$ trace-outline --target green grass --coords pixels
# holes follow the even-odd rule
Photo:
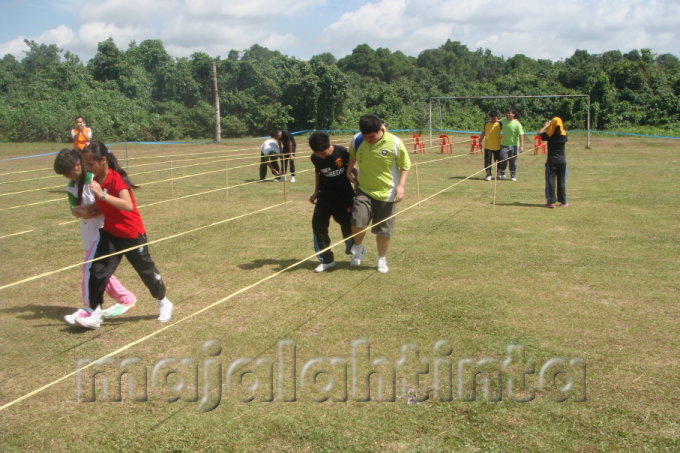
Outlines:
[[[298,402],[239,402],[248,392],[223,393],[220,406],[209,412],[199,411],[197,402],[165,402],[157,389],[146,402],[77,402],[75,377],[68,378],[0,412],[0,451],[414,451],[670,451],[680,449],[678,380],[679,320],[677,305],[679,264],[677,182],[680,147],[675,141],[594,135],[591,150],[584,149],[585,135],[575,133],[568,146],[570,208],[543,209],[543,156],[521,156],[518,182],[498,181],[497,204],[492,206],[493,182],[482,181],[483,172],[463,180],[482,168],[480,155],[443,159],[430,148],[412,171],[388,256],[389,274],[375,272],[375,242],[368,235],[366,263],[359,269],[350,269],[340,246],[335,249],[338,265],[331,273],[315,274],[310,260],[121,352],[113,360],[136,357],[148,371],[162,358],[194,357],[202,367],[209,356],[201,348],[205,340],[218,340],[223,376],[234,359],[246,357],[271,359],[276,373],[277,341],[292,340],[297,348]],[[141,212],[151,241],[288,201],[282,206],[152,245],[150,251],[167,282],[177,321],[311,255],[311,206],[307,201],[314,185],[304,138],[299,142],[297,184],[252,184],[189,198],[177,198],[226,186],[224,171],[172,182],[150,182],[226,168],[224,162],[179,169],[193,153],[223,151],[208,157],[251,153],[252,161],[229,161],[229,168],[257,162],[259,141],[247,140],[203,145],[129,146],[129,157],[171,156],[129,161],[139,203]],[[587,402],[577,402],[575,389],[563,403],[553,401],[560,392],[538,389],[534,401],[519,404],[504,394],[502,402],[489,402],[478,392],[477,401],[427,401],[409,406],[404,397],[392,402],[373,401],[315,402],[298,387],[302,366],[312,358],[349,358],[353,340],[369,339],[372,356],[397,362],[402,344],[414,344],[433,367],[435,341],[447,340],[452,364],[463,358],[504,360],[508,345],[519,345],[538,368],[552,358],[580,358],[586,362]],[[73,372],[79,359],[96,359],[158,330],[156,305],[128,263],[123,263],[115,275],[140,298],[136,310],[86,333],[65,325],[61,318],[79,304],[79,269],[72,269],[0,291],[0,406]],[[33,232],[0,239],[0,286],[76,263],[82,258],[76,223],[59,225],[70,219],[65,200],[2,211],[0,236],[27,230]],[[52,156],[0,162],[0,182],[51,176]],[[1,209],[62,197],[54,188],[0,198]],[[57,144],[0,144],[0,158],[58,150]],[[0,185],[0,194],[62,184],[58,177]],[[257,166],[229,171],[229,186],[257,180]],[[432,368],[415,391],[420,397],[432,388]],[[455,184],[449,190],[410,210],[414,203]],[[339,240],[339,227],[331,224],[331,238]],[[454,153],[465,153],[465,144],[454,146]],[[121,157],[125,150],[120,144],[113,150]],[[527,382],[537,387],[536,373]],[[133,176],[156,168],[161,172]],[[43,168],[27,173],[5,173]]]

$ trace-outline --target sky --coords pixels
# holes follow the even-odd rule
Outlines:
[[[680,57],[680,0],[401,0],[0,0],[0,57],[11,53],[21,60],[27,48],[23,40],[28,39],[41,44],[55,44],[87,61],[95,55],[98,43],[112,37],[120,50],[127,50],[129,42],[160,38],[169,54],[175,57],[186,57],[195,52],[204,52],[211,56],[226,58],[230,50],[244,50],[255,44],[304,60],[329,51],[338,59],[350,54],[357,45],[366,43],[374,49],[382,47],[416,57],[422,50],[440,47],[448,39],[461,42],[471,50],[488,49],[495,55],[508,58],[520,53],[535,59],[561,60],[570,57],[578,48],[593,54],[613,50],[627,52],[633,49],[650,48],[654,54],[670,53]]]

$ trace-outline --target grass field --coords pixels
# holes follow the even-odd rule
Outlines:
[[[311,231],[313,177],[305,139],[299,139],[296,184],[256,183],[259,140],[187,145],[127,145],[132,180],[142,186],[135,194],[151,241],[179,235],[149,246],[177,307],[170,325],[158,324],[156,305],[126,261],[115,275],[140,298],[136,308],[120,318],[107,320],[97,332],[68,327],[61,318],[79,305],[79,267],[62,270],[82,259],[77,223],[72,222],[62,190],[65,180],[52,173],[53,156],[0,161],[0,286],[11,285],[0,290],[0,407],[0,444],[0,451],[489,451],[678,451],[680,447],[680,352],[678,204],[679,142],[660,139],[593,137],[592,149],[584,150],[585,136],[575,134],[567,146],[569,208],[544,209],[543,156],[522,155],[519,164],[519,182],[498,181],[495,207],[492,203],[494,183],[483,181],[481,157],[466,155],[468,144],[454,145],[454,157],[438,155],[438,146],[413,157],[413,167],[388,257],[389,274],[375,272],[375,241],[368,235],[366,260],[360,269],[350,269],[341,245],[335,248],[337,268],[315,275]],[[0,159],[57,151],[59,144],[0,144]],[[123,392],[136,391],[115,402],[115,372],[128,369],[139,385],[123,380]],[[101,376],[96,379],[95,402],[82,401],[94,369],[111,378],[107,394]],[[79,361],[108,356],[111,363],[82,370],[80,382],[75,375]],[[167,385],[153,386],[153,370],[171,370]],[[398,377],[394,401],[389,401],[393,373]],[[339,227],[331,223],[331,238],[339,242]],[[111,147],[124,162],[125,145]],[[50,275],[18,284],[11,284],[44,272]],[[502,375],[500,397],[494,376]],[[183,377],[188,386],[172,392]],[[146,388],[138,381],[147,372]],[[403,376],[410,376],[402,395]]]

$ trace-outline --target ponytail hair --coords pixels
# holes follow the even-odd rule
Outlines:
[[[126,184],[132,189],[137,189],[138,187],[131,182],[126,171],[122,168],[114,155],[109,150],[106,145],[98,141],[91,141],[86,147],[83,152],[91,153],[96,160],[100,160],[102,157],[106,157],[109,168],[119,173]]]
[[[79,179],[76,183],[78,189],[77,194],[77,205],[80,205],[82,201],[82,196],[86,173],[82,160],[82,157],[79,151],[75,149],[69,149],[65,148],[60,150],[55,159],[54,165],[54,169],[57,174],[66,175],[72,171],[78,163],[81,165],[81,174]]]

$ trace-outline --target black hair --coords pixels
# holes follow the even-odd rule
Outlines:
[[[102,157],[106,157],[109,168],[119,173],[126,184],[133,189],[139,188],[131,182],[125,170],[121,167],[116,158],[108,149],[105,144],[97,141],[91,141],[82,152],[87,153],[91,153],[96,160],[101,160]]]
[[[321,152],[327,149],[330,145],[330,138],[328,134],[324,132],[318,131],[311,134],[308,140],[309,145],[311,149],[315,152]]]
[[[359,121],[359,128],[362,134],[368,134],[378,132],[383,128],[383,123],[381,119],[377,115],[373,114],[368,114],[361,117]]]
[[[493,117],[497,117],[499,116],[497,111],[493,110],[489,112],[488,115],[490,118]]]
[[[79,205],[82,201],[82,194],[85,181],[86,172],[82,161],[82,157],[79,151],[75,149],[69,149],[65,148],[60,150],[55,159],[54,164],[54,170],[57,174],[66,175],[72,171],[78,163],[81,165],[81,174],[79,179],[76,183],[78,188],[77,205]]]
[[[273,138],[277,138],[279,130],[280,131],[282,130],[280,129],[275,129],[270,133],[270,137]]]

